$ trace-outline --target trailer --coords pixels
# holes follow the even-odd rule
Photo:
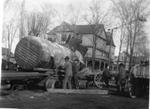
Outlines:
[[[148,61],[143,61],[139,64],[137,64],[132,67],[130,72],[131,76],[130,75],[130,80],[129,80],[131,84],[130,85],[130,94],[131,98],[133,96],[139,96],[148,95],[149,91],[149,61],[147,60]]]
[[[111,76],[109,80],[109,86],[112,87],[116,87],[116,89],[117,89],[119,93],[128,93],[128,95],[132,98],[136,97],[137,96],[143,96],[148,95],[149,91],[149,61],[144,61],[144,62],[139,64],[135,64],[131,69],[130,71],[126,71],[126,77],[123,81],[122,80],[120,85],[118,84],[117,83],[118,78],[117,74],[118,76],[118,71],[110,71],[110,76]],[[103,79],[103,75],[102,74],[104,73],[98,73],[95,77],[97,87],[102,88],[106,86],[106,84]]]
[[[71,60],[74,56],[74,54],[69,47],[63,46],[55,42],[51,42],[47,40],[43,39],[39,37],[30,36],[28,37],[22,38],[19,42],[16,47],[14,57],[15,55],[15,64],[17,65],[12,64],[12,66],[19,66],[19,68],[14,68],[14,70],[2,70],[2,80],[1,84],[3,85],[8,84],[10,85],[10,89],[17,89],[21,84],[24,88],[25,87],[31,86],[35,84],[42,84],[43,87],[45,87],[45,90],[56,88],[62,88],[64,76],[64,69],[62,68],[61,67],[64,62],[64,57],[69,56]],[[81,71],[79,75],[80,83],[79,81],[80,88],[88,88],[92,82],[92,85],[96,85],[96,87],[98,82],[99,82],[97,78],[99,77],[97,73],[92,73],[84,67]],[[81,57],[82,56],[78,56],[79,60],[83,65],[83,61]],[[19,69],[20,67],[20,71],[14,71]],[[2,61],[2,65],[3,67],[3,63]],[[2,68],[5,68],[5,64],[4,67]]]
[[[50,85],[49,84],[51,77],[54,73],[55,72],[51,69],[41,69],[40,67],[40,70],[30,71],[20,71],[6,70],[2,70],[1,73],[1,84],[2,88],[4,86],[8,86],[7,89],[14,90],[18,90],[16,89],[22,88],[24,89],[39,85],[40,86],[44,88],[44,90],[45,90],[49,89]]]

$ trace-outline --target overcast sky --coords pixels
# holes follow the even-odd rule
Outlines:
[[[49,4],[54,8],[60,13],[62,14],[65,13],[65,15],[68,11],[68,7],[69,5],[73,5],[73,7],[77,10],[78,10],[83,13],[87,11],[89,4],[90,6],[91,0],[25,0],[26,10],[27,11],[41,11],[41,6],[44,4]],[[118,30],[115,30],[114,33],[114,42],[116,46],[115,55],[118,55],[119,45],[119,37],[118,39],[119,35],[120,35]],[[104,11],[109,9],[111,5],[111,1],[109,0],[101,0],[103,3]],[[11,18],[10,16],[13,16],[17,13],[13,10],[10,10],[10,13],[6,13],[9,15],[7,15],[7,19],[4,20],[7,20]],[[146,32],[149,33],[150,33],[149,29],[150,27],[150,21],[148,18],[148,22],[144,23],[146,24]],[[13,52],[14,50],[18,39],[15,39],[15,43],[16,42],[13,46]],[[54,26],[58,25],[59,23],[55,20]],[[117,26],[115,25],[111,25],[113,26],[109,28],[111,28]],[[15,0],[19,2],[23,0]],[[63,16],[64,18],[62,19],[65,19],[65,16]]]

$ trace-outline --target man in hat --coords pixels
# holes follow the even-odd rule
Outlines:
[[[127,75],[125,69],[125,65],[121,63],[119,66],[118,80],[118,82],[119,90],[122,91],[123,89],[124,83],[125,85]]]
[[[102,76],[105,83],[108,88],[109,86],[109,79],[111,78],[109,68],[109,66],[107,66],[104,70]]]
[[[72,78],[74,86],[76,89],[79,89],[78,77],[77,73],[79,72],[80,67],[80,63],[78,59],[79,58],[75,58],[73,61],[72,66],[73,74],[73,78]]]
[[[72,90],[71,78],[72,80],[72,74],[73,76],[72,71],[72,65],[70,61],[69,62],[69,58],[67,55],[65,58],[65,62],[64,66],[65,70],[65,77],[63,83],[63,88],[66,89],[67,87],[67,83],[70,90],[71,88]]]

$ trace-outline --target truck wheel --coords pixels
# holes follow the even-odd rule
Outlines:
[[[133,84],[129,81],[127,81],[127,87],[129,95],[129,97],[134,98],[136,98],[135,92]]]
[[[54,89],[55,87],[56,80],[51,78],[48,78],[45,83],[45,88],[47,92],[49,89]]]

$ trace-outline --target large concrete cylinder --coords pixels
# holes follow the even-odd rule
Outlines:
[[[15,51],[15,57],[17,64],[21,66],[22,68],[27,70],[32,69],[38,67],[44,68],[45,64],[50,63],[51,59],[51,57],[53,57],[56,65],[61,64],[62,64],[62,59],[63,61],[65,56],[70,56],[71,54],[71,53],[70,49],[69,49],[54,42],[51,42],[47,40],[43,39],[39,37],[31,36],[21,39],[20,41],[17,45]]]

